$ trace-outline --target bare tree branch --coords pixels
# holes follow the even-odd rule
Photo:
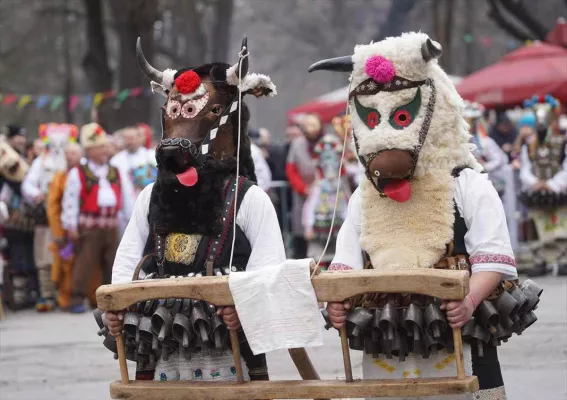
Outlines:
[[[544,40],[549,30],[540,22],[533,18],[531,14],[525,7],[521,0],[499,0],[503,7],[505,8],[521,22],[522,22],[525,27],[535,34],[536,38],[540,40]]]
[[[488,14],[489,18],[493,19],[499,26],[509,34],[515,38],[523,42],[527,40],[534,40],[535,36],[527,32],[520,27],[519,27],[509,20],[505,18],[501,11],[497,2],[497,0],[488,0],[490,7]]]

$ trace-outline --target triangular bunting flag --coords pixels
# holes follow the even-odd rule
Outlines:
[[[51,104],[50,109],[51,111],[55,111],[63,102],[64,101],[64,97],[62,96],[56,96],[53,100]]]

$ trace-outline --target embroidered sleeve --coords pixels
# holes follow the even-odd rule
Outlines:
[[[80,201],[81,183],[78,168],[74,167],[68,174],[63,195],[61,221],[63,228],[68,231],[72,231],[77,229],[80,209]]]
[[[511,246],[504,209],[497,193],[485,174],[480,174],[472,170],[468,169],[462,172],[456,180],[455,200],[467,227],[467,232],[465,236],[465,245],[470,258],[472,273],[487,271],[502,273],[502,280],[517,279],[517,272],[515,266],[514,254]]]

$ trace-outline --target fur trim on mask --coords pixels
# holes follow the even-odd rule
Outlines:
[[[163,70],[163,77],[162,84],[165,89],[169,91],[173,86],[175,81],[174,77],[177,72],[177,70],[169,69],[170,68]]]
[[[227,83],[233,86],[237,86],[242,93],[246,92],[250,90],[259,89],[267,89],[268,95],[266,96],[273,97],[277,94],[276,86],[271,80],[269,76],[263,74],[253,73],[248,73],[244,78],[239,86],[239,79],[237,75],[238,63],[234,64],[234,65],[227,69],[226,73],[227,79]]]
[[[412,181],[412,196],[407,202],[401,203],[382,197],[370,182],[365,179],[361,182],[361,246],[369,255],[375,269],[396,269],[431,268],[446,252],[446,245],[453,237],[454,211],[453,205],[454,189],[454,178],[449,174],[436,175],[428,174],[422,178]]]
[[[207,90],[204,84],[201,83],[200,85],[195,92],[188,94],[180,94],[180,97],[182,101],[187,101],[197,97],[200,97],[207,93]]]

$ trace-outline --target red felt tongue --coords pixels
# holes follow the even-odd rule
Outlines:
[[[176,175],[177,178],[180,183],[185,186],[194,186],[198,181],[198,175],[197,170],[193,167],[191,167],[182,173]]]
[[[387,183],[383,186],[383,191],[386,196],[395,201],[399,202],[403,202],[408,201],[411,196],[411,187],[408,180],[394,180]]]

